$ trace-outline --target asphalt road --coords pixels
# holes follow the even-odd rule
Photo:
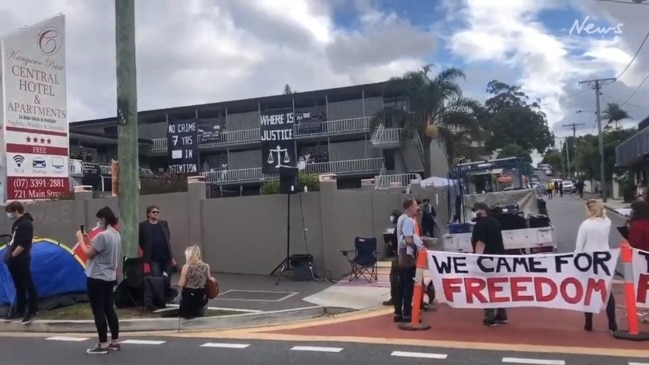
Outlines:
[[[397,346],[330,342],[316,343],[273,341],[239,341],[176,338],[163,338],[140,340],[131,339],[123,344],[122,351],[103,355],[86,355],[85,349],[94,345],[93,340],[73,341],[69,339],[49,340],[45,338],[0,338],[0,365],[51,365],[55,363],[70,365],[115,364],[121,363],[167,365],[189,364],[198,365],[226,364],[231,365],[304,365],[328,365],[336,363],[385,365],[420,364],[478,365],[515,364],[561,365],[649,365],[649,359],[632,359],[613,357],[535,353],[460,350],[424,347]]]
[[[577,196],[565,195],[562,197],[555,197],[551,199],[546,198],[549,215],[556,234],[558,252],[569,252],[574,251],[577,233],[579,226],[585,218],[585,201]],[[624,225],[625,219],[613,212],[607,211],[608,216],[612,222],[612,227],[609,239],[610,244],[612,248],[617,248],[623,239],[615,227]]]

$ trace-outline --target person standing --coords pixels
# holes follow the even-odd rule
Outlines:
[[[83,252],[88,259],[85,271],[87,278],[87,293],[95,323],[99,341],[96,346],[86,351],[87,354],[106,354],[110,351],[119,351],[121,347],[119,340],[119,320],[115,308],[114,288],[117,280],[117,271],[121,256],[121,235],[115,228],[118,223],[118,219],[109,207],[105,207],[96,212],[97,224],[103,231],[98,233],[90,243],[86,232],[77,231],[76,237]],[[111,342],[108,341],[108,328],[111,333]]]
[[[501,228],[499,222],[493,217],[488,214],[488,207],[485,203],[477,202],[473,208],[476,213],[477,220],[473,229],[471,241],[473,246],[474,253],[482,255],[500,255],[505,254],[505,250],[504,245]],[[483,324],[487,326],[495,326],[498,324],[504,324],[508,323],[507,312],[503,307],[496,309],[484,309],[484,315]]]
[[[609,237],[611,225],[611,220],[604,214],[604,205],[602,201],[592,199],[587,201],[585,209],[587,218],[583,221],[578,230],[576,242],[575,252],[582,252],[605,251],[610,250]],[[610,292],[606,308],[606,312],[608,320],[608,327],[611,332],[617,331],[616,308],[614,295]],[[585,322],[584,329],[591,332],[593,328],[593,313],[585,313]]]
[[[150,265],[152,276],[160,277],[164,276],[170,278],[174,264],[171,247],[169,226],[167,221],[159,219],[160,210],[157,206],[153,205],[146,208],[146,213],[147,219],[139,224],[139,243],[143,256],[143,261]]]
[[[423,201],[421,225],[422,229],[422,235],[430,237],[435,237],[435,228],[436,224],[435,220],[436,216],[436,212],[434,208],[430,203],[430,199],[424,199]]]
[[[5,207],[7,218],[13,221],[11,232],[12,237],[5,255],[4,261],[7,265],[13,281],[15,289],[15,312],[7,317],[10,319],[16,319],[23,315],[21,324],[25,325],[30,324],[37,312],[38,293],[33,280],[30,266],[31,262],[31,253],[33,237],[33,218],[29,213],[25,213],[23,204],[17,201],[13,201]]]
[[[405,200],[402,205],[406,216],[397,227],[400,233],[398,252],[399,280],[399,288],[397,297],[394,301],[395,303],[394,322],[411,322],[413,293],[415,283],[414,280],[416,272],[416,257],[418,249],[423,246],[423,242],[417,233],[417,225],[415,221],[418,213],[418,205],[415,199],[410,198]]]
[[[563,197],[563,182],[560,181],[558,184],[558,191],[560,195],[560,197]]]

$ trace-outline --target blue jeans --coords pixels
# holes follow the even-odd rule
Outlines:
[[[151,272],[152,276],[156,276],[159,277],[163,276],[163,273],[165,273],[169,276],[171,276],[172,266],[171,260],[157,261],[153,261],[152,259],[151,264]]]

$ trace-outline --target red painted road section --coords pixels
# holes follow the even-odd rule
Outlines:
[[[584,317],[581,312],[536,308],[509,309],[509,324],[495,327],[486,327],[482,325],[483,312],[479,310],[453,309],[445,305],[439,305],[437,311],[422,313],[423,322],[432,325],[430,330],[418,332],[400,330],[392,321],[392,315],[387,315],[326,325],[318,325],[296,329],[266,332],[291,335],[322,336],[339,336],[447,341],[474,342],[550,346],[606,348],[648,350],[648,342],[633,342],[614,339],[607,331],[606,314],[602,313],[595,316],[595,332],[583,331]],[[623,304],[623,296],[616,287],[616,298],[618,305]],[[649,325],[643,324],[642,330],[649,331]],[[621,329],[626,328],[626,323],[618,323]],[[621,307],[618,311],[618,318],[624,313]]]

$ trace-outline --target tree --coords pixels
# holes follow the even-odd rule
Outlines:
[[[600,162],[598,142],[597,136],[589,134],[578,138],[577,142],[576,157],[576,166],[577,170],[582,172],[585,179],[590,179],[599,180],[600,176]],[[606,180],[610,181],[614,173],[619,175],[625,172],[625,168],[617,168],[615,158],[616,157],[615,150],[617,146],[636,133],[636,129],[630,128],[629,129],[607,130],[603,131],[605,168]]]
[[[612,127],[615,131],[619,129],[618,122],[621,120],[630,118],[629,114],[624,110],[616,103],[608,103],[606,109],[602,113],[602,117],[606,119],[607,121],[604,127],[604,129],[610,130]]]
[[[292,89],[289,84],[285,84],[283,95],[284,93],[285,95],[297,93],[297,91],[293,90]]]
[[[383,126],[402,128],[401,139],[403,143],[408,143],[417,138],[421,139],[424,151],[425,176],[430,176],[430,144],[434,140],[440,143],[450,164],[456,156],[457,144],[463,143],[458,136],[477,136],[479,130],[476,115],[482,107],[478,101],[464,97],[461,88],[458,84],[458,79],[464,78],[465,74],[461,70],[454,68],[447,69],[434,76],[430,76],[431,66],[425,66],[421,70],[409,72],[400,77],[390,79],[385,85],[385,93],[406,96],[409,102],[410,110],[399,107],[388,106],[375,114],[371,121],[370,127],[372,132]]]
[[[515,144],[508,144],[501,149],[498,153],[498,158],[517,157],[521,159],[528,164],[532,164],[532,159],[530,154],[528,150],[526,150],[520,146]]]
[[[486,111],[481,117],[481,126],[490,133],[485,142],[487,148],[491,151],[495,151],[509,144],[515,144],[528,151],[535,150],[542,154],[554,143],[554,137],[548,126],[545,114],[540,109],[538,101],[528,103],[529,97],[521,90],[520,86],[510,85],[493,79],[487,86],[487,92],[493,96],[485,102]]]

